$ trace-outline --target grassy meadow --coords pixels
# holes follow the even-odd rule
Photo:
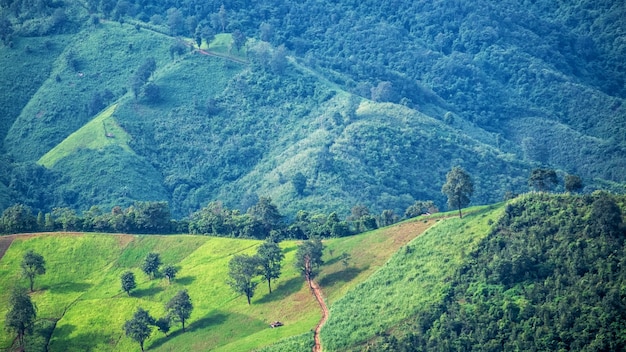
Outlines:
[[[434,226],[395,253],[385,264],[364,282],[358,284],[330,306],[330,318],[321,331],[322,343],[326,351],[342,351],[364,343],[371,338],[387,331],[413,315],[419,310],[424,310],[441,302],[449,290],[450,281],[455,271],[463,264],[466,257],[489,232],[491,225],[500,215],[503,208],[477,207],[468,210],[463,218],[442,219]]]
[[[189,350],[244,351],[262,348],[268,351],[295,350],[312,345],[312,329],[321,317],[319,306],[302,278],[293,265],[298,242],[286,241],[281,243],[285,258],[282,277],[272,284],[271,295],[265,282],[260,282],[251,304],[247,305],[245,297],[236,295],[226,284],[228,260],[235,254],[244,253],[253,254],[261,241],[185,235],[156,236],[53,233],[16,237],[0,263],[0,320],[5,318],[9,289],[15,285],[28,285],[19,275],[19,264],[24,253],[30,248],[42,254],[47,262],[47,273],[36,278],[33,299],[38,308],[37,334],[52,332],[48,346],[50,351],[82,350],[107,351],[137,351],[140,345],[124,335],[122,328],[124,321],[130,319],[137,307],[142,307],[156,317],[164,316],[164,305],[178,290],[187,289],[194,305],[194,310],[183,334],[180,325],[174,325],[168,337],[155,330],[144,346],[154,351]],[[321,268],[318,278],[327,301],[331,304],[373,273],[396,251],[437,221],[421,219],[350,237],[327,240],[324,258],[326,264]],[[149,279],[139,268],[148,252],[160,252],[163,264],[172,264],[181,269],[171,285],[163,278]],[[129,296],[120,288],[120,275],[127,270],[134,271],[138,287]],[[34,350],[44,347],[45,337],[32,336],[29,340]],[[9,347],[13,338],[3,331],[0,337],[0,348]],[[286,325],[278,329],[269,329],[268,322],[279,320]],[[342,253],[348,253],[351,259],[345,265],[341,260]]]

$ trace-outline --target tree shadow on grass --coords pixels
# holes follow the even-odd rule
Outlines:
[[[49,290],[54,293],[58,293],[63,294],[75,292],[85,292],[91,288],[93,284],[82,282],[83,283],[77,282],[67,282],[69,283],[64,283],[56,285],[49,287]]]
[[[189,285],[195,281],[197,277],[193,276],[184,276],[186,277],[176,278],[175,277],[174,282],[184,285]]]
[[[151,287],[143,289],[139,289],[132,291],[131,292],[131,296],[138,297],[136,298],[141,298],[155,295],[160,292],[164,290],[163,288],[158,286],[153,286],[155,287]]]
[[[185,333],[192,332],[221,324],[225,322],[227,318],[225,314],[218,312],[213,312],[208,315],[198,320],[194,320],[191,324],[187,325],[184,332],[181,327],[171,333],[167,336],[163,336],[155,340],[149,347],[151,349],[157,348],[163,345],[169,340],[178,336]]]
[[[346,282],[350,281],[356,277],[360,273],[368,269],[370,266],[362,268],[349,267],[339,271],[329,274],[325,276],[319,280],[319,285],[323,287],[326,286],[331,286],[339,282]]]
[[[254,302],[257,303],[267,303],[278,300],[295,293],[299,291],[305,283],[304,278],[298,276],[290,279],[284,282],[282,282],[278,285],[274,287],[271,294],[267,294]],[[267,285],[267,281],[263,281],[262,285],[263,284]]]

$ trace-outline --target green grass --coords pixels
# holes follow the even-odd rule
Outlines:
[[[319,307],[301,276],[293,266],[298,242],[290,241],[280,243],[285,255],[282,277],[271,284],[274,291],[270,295],[266,283],[261,281],[249,307],[244,296],[235,295],[226,283],[228,261],[236,253],[254,253],[260,241],[185,235],[158,236],[85,234],[81,235],[57,233],[17,238],[0,261],[0,324],[6,315],[8,294],[14,284],[26,286],[27,282],[19,277],[19,261],[29,248],[41,253],[47,261],[47,274],[37,277],[32,296],[38,307],[38,326],[49,320],[58,320],[49,344],[49,351],[83,350],[106,351],[138,351],[139,345],[123,335],[122,324],[141,306],[157,317],[164,315],[164,304],[180,289],[188,289],[195,309],[184,333],[175,325],[169,338],[155,331],[145,346],[154,351],[186,350],[247,351],[265,347],[269,350],[292,350],[293,346],[309,346],[312,342],[310,332],[322,316]],[[317,276],[328,302],[333,302],[380,267],[391,254],[433,223],[421,219],[356,236],[326,241],[325,265]],[[140,270],[141,263],[148,252],[160,252],[163,262],[180,267],[179,275],[171,285],[164,278],[151,280]],[[135,272],[138,285],[130,297],[121,290],[119,278],[126,269]],[[338,259],[343,252],[351,253],[352,259],[347,269]],[[0,334],[0,347],[8,346],[12,338],[3,330]],[[285,326],[270,330],[268,323],[279,319]]]
[[[501,214],[501,206],[494,210],[484,208],[476,209],[462,219],[454,218],[443,220],[396,253],[383,267],[338,300],[331,307],[329,320],[322,330],[322,342],[326,351],[340,351],[363,343],[376,335],[389,330],[421,309],[425,309],[442,301],[449,289],[449,280],[455,271],[464,262],[465,258],[488,233],[491,225]]]
[[[81,128],[69,136],[59,144],[39,159],[38,163],[48,168],[52,168],[61,159],[69,156],[80,149],[88,149],[101,150],[108,146],[114,145],[119,146],[130,153],[134,153],[128,144],[131,137],[118,125],[113,115],[118,104],[113,104],[99,114],[92,120]]]
[[[159,68],[170,62],[169,47],[175,39],[150,31],[137,31],[133,26],[107,22],[94,27],[87,27],[73,38],[80,38],[69,42],[62,53],[57,55],[47,78],[24,107],[7,135],[6,144],[8,150],[20,161],[29,160],[35,161],[91,120],[94,116],[89,116],[86,107],[95,93],[100,93],[107,89],[117,98],[121,97],[129,90],[131,78],[135,70],[149,57],[154,57]],[[75,67],[70,64],[74,57]]]

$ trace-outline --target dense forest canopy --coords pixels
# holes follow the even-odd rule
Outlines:
[[[0,136],[4,139],[0,178],[0,209],[19,202],[46,213],[59,206],[86,212],[94,204],[107,210],[139,201],[168,201],[174,218],[184,218],[215,200],[244,212],[261,197],[271,197],[292,219],[300,209],[347,214],[353,205],[364,204],[377,213],[387,209],[399,214],[416,201],[432,200],[442,209],[446,200],[440,191],[448,169],[459,164],[475,178],[474,204],[499,201],[508,193],[526,192],[528,172],[539,165],[556,169],[561,180],[566,173],[580,175],[588,191],[602,187],[623,193],[626,171],[626,66],[625,7],[613,1],[580,1],[574,5],[547,1],[502,2],[442,0],[401,2],[349,1],[256,1],[98,1],[72,2],[7,0],[0,3],[0,34],[3,70],[0,81],[5,90],[0,109]],[[192,47],[199,44],[206,56]]]

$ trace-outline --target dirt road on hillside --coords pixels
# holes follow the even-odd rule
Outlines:
[[[322,312],[322,317],[316,327],[314,331],[314,335],[315,345],[312,350],[314,352],[321,352],[322,350],[321,342],[320,337],[320,332],[322,327],[327,320],[329,316],[329,312],[328,308],[323,299],[321,289],[317,283],[313,279],[309,283],[311,289],[317,300],[320,305]]]

